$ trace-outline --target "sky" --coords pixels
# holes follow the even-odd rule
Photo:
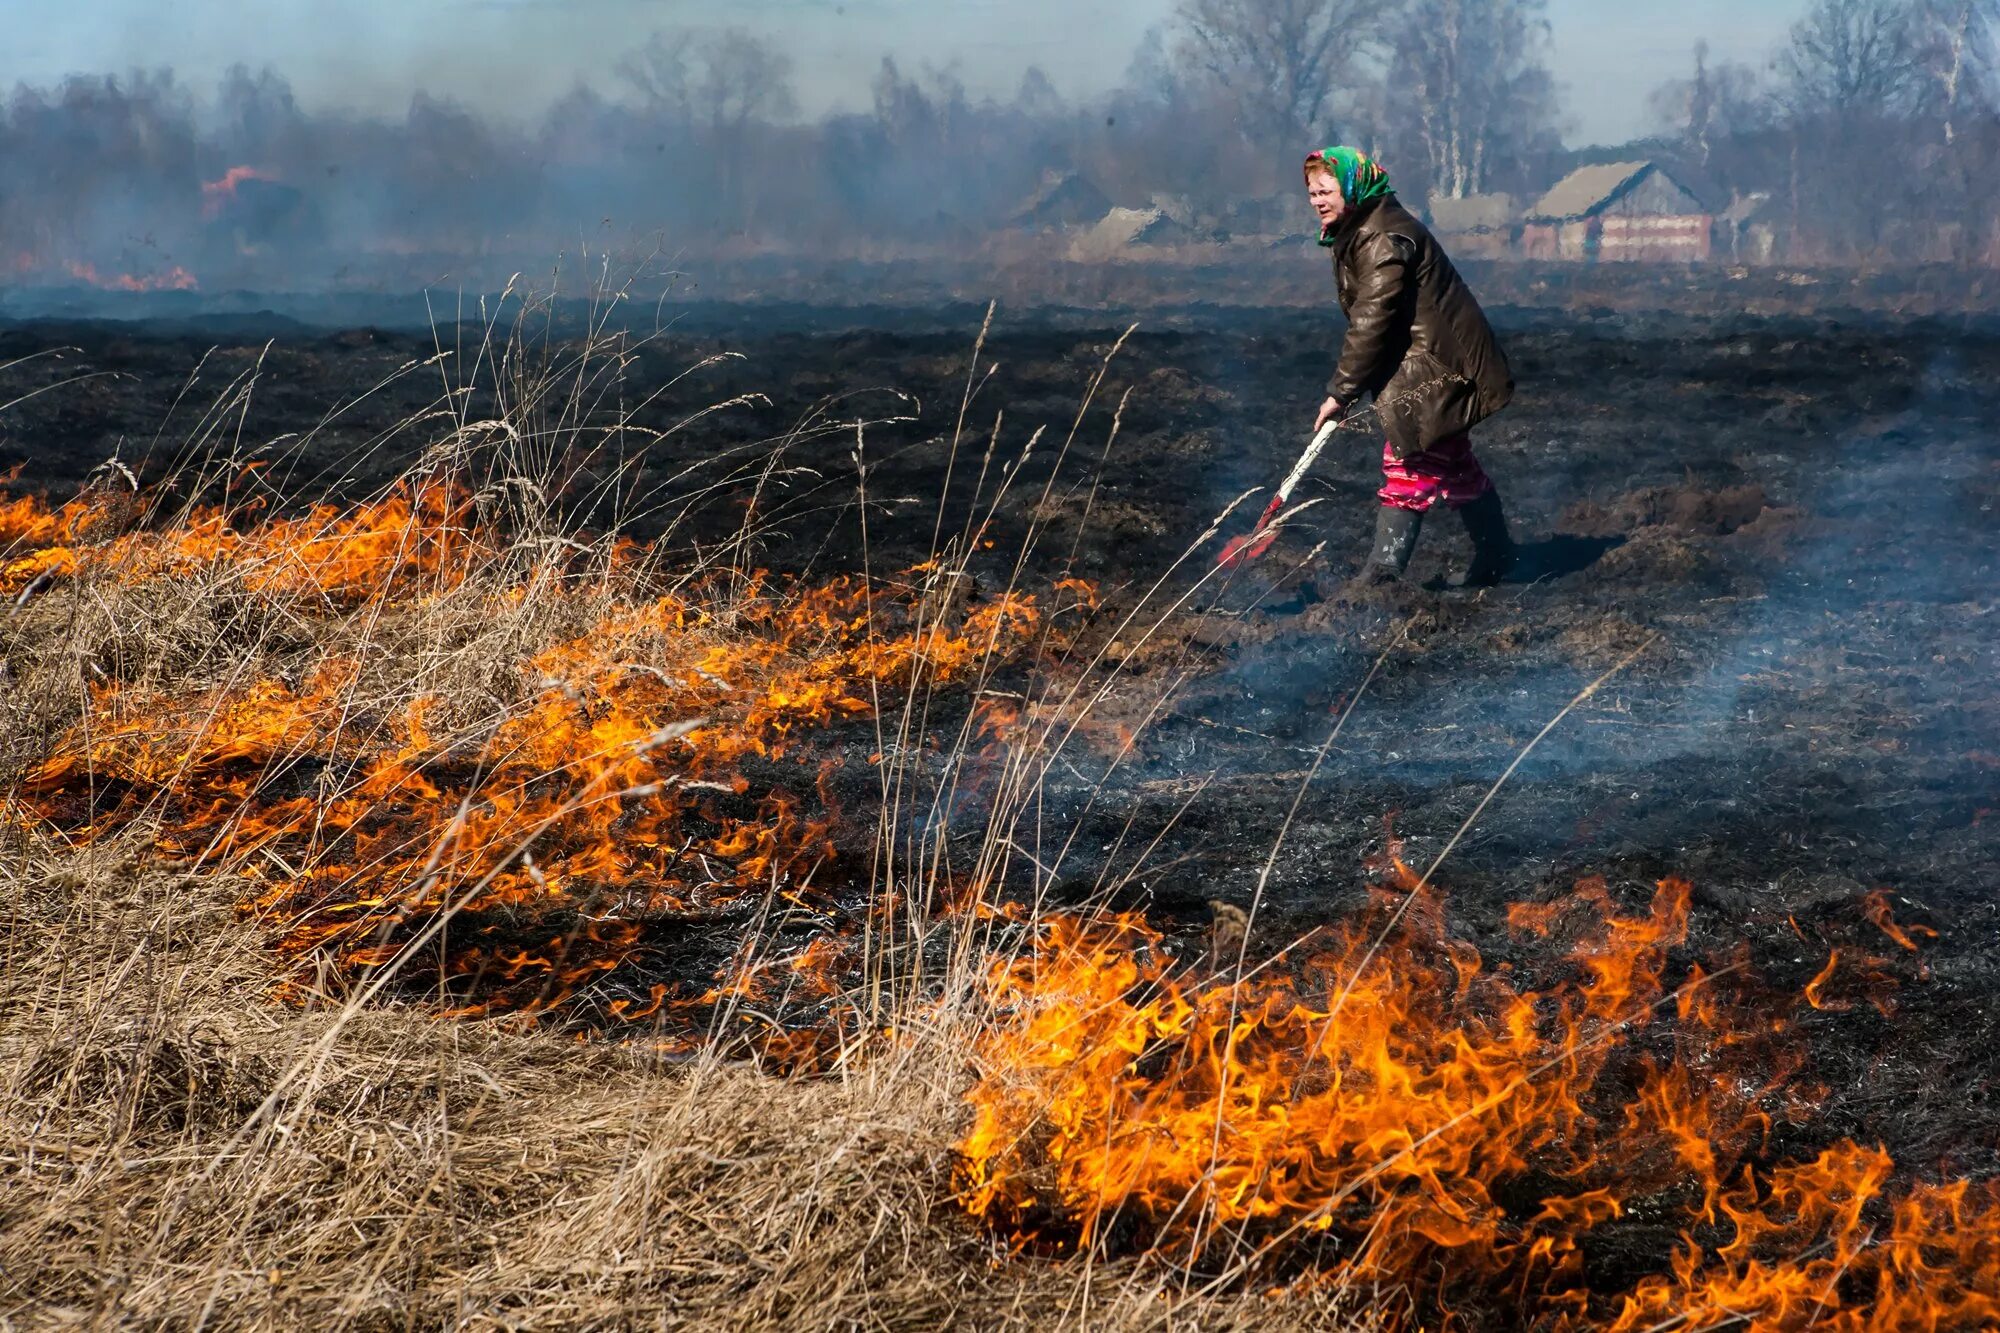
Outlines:
[[[867,105],[868,87],[883,54],[893,54],[909,70],[957,62],[960,76],[975,94],[1011,95],[1027,67],[1038,64],[1063,94],[1082,98],[1117,84],[1147,29],[1169,18],[1174,0],[82,0],[0,0],[0,22],[9,39],[0,52],[0,86],[51,83],[72,72],[101,73],[168,65],[199,91],[233,63],[274,67],[289,78],[306,107],[358,107],[395,115],[418,87],[499,116],[531,116],[580,81],[614,91],[611,69],[619,55],[659,28],[737,24],[775,36],[793,55],[801,107],[808,112]],[[1695,40],[1706,38],[1716,57],[1762,65],[1783,41],[1805,0],[1549,0],[1554,72],[1565,90],[1566,138],[1573,144],[1620,142],[1651,130],[1646,97],[1660,82],[1687,73]]]

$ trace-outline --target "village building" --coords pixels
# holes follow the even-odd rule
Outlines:
[[[1181,245],[1199,239],[1195,233],[1157,207],[1138,209],[1113,207],[1093,226],[1076,237],[1070,248],[1070,258],[1082,262],[1113,260],[1136,247]]]
[[[1427,210],[1430,227],[1454,257],[1504,259],[1513,252],[1519,211],[1512,195],[1497,193],[1454,198],[1434,197],[1428,201]]]
[[[1598,164],[1579,168],[1554,186],[1529,211],[1520,246],[1526,258],[1578,261],[1701,262],[1712,257],[1714,218],[1700,200],[1654,161]]]
[[[1233,235],[1267,237],[1275,237],[1299,234],[1312,222],[1312,213],[1302,197],[1288,192],[1271,196],[1241,197],[1228,201],[1217,220],[1220,228]]]
[[[1758,191],[1745,194],[1740,191],[1718,217],[1718,229],[1733,261],[1742,263],[1767,264],[1774,261],[1779,236],[1778,211],[1769,192]]]
[[[1019,204],[1008,217],[1011,226],[1035,229],[1068,227],[1092,223],[1102,218],[1112,201],[1082,174],[1073,170],[1059,171],[1053,170],[1046,173],[1035,191]]]

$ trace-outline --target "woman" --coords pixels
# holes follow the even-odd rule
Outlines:
[[[1475,547],[1470,567],[1448,581],[1455,586],[1496,584],[1513,568],[1515,555],[1498,495],[1472,452],[1468,431],[1510,402],[1514,385],[1508,365],[1478,304],[1431,233],[1399,203],[1382,168],[1355,148],[1330,147],[1307,156],[1304,171],[1310,201],[1321,223],[1320,245],[1331,248],[1340,301],[1349,322],[1345,342],[1313,430],[1351,409],[1364,394],[1372,394],[1387,435],[1375,546],[1365,575],[1376,582],[1400,579],[1409,562],[1425,514],[1440,501],[1458,512]]]

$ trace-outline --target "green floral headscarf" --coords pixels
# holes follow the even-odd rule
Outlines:
[[[1312,153],[1305,159],[1305,171],[1309,175],[1322,169],[1334,175],[1349,206],[1358,206],[1390,195],[1393,191],[1388,175],[1380,165],[1360,150],[1345,146],[1330,146]],[[1332,238],[1323,233],[1320,240],[1321,245],[1332,245]]]

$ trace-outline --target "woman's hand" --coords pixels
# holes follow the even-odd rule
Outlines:
[[[1313,431],[1315,435],[1330,421],[1338,419],[1344,411],[1344,405],[1336,398],[1328,397],[1321,406],[1314,422]]]

